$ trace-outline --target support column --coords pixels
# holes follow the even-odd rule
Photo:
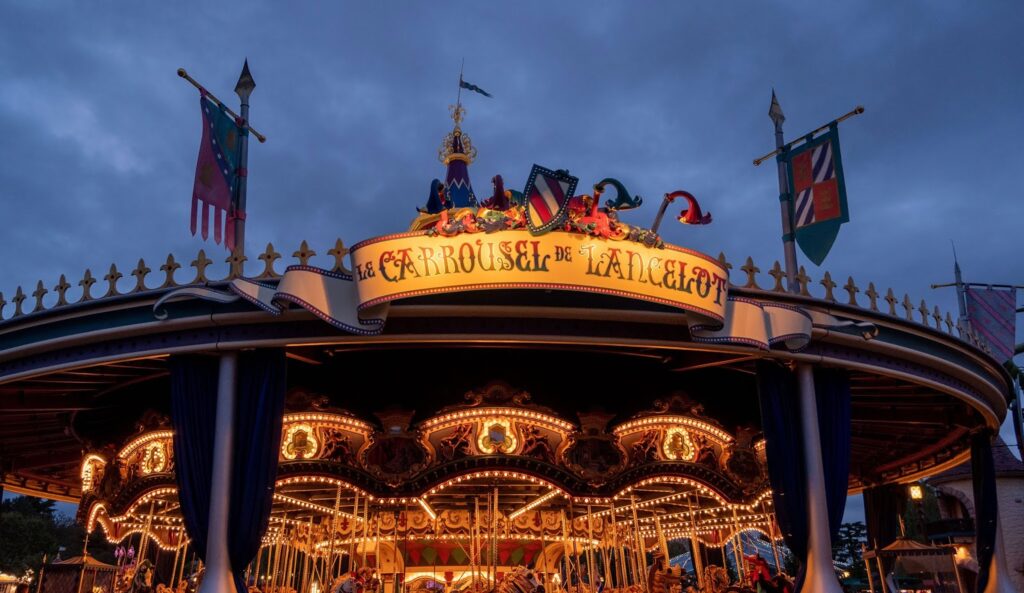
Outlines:
[[[1000,514],[997,510],[997,516],[996,539],[993,552],[993,557],[990,570],[989,577],[986,587],[983,593],[1014,593],[1015,589],[1010,579],[1006,564],[1005,546],[1003,536],[1002,524]]]
[[[230,506],[230,481],[234,407],[238,356],[236,352],[225,352],[220,358],[216,413],[216,428],[212,464],[209,520],[205,568],[207,569],[198,593],[233,593],[234,586],[227,545],[228,529],[228,514]]]
[[[807,507],[808,519],[808,551],[804,584],[804,591],[819,593],[844,593],[838,580],[832,562],[831,543],[823,465],[820,447],[820,438],[813,371],[812,366],[806,363],[799,363],[797,369],[806,474]]]

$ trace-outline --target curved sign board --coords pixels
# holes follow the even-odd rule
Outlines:
[[[728,275],[718,261],[704,254],[670,245],[661,248],[647,247],[639,243],[608,240],[580,234],[556,232],[538,236],[518,230],[489,234],[467,234],[451,237],[427,236],[422,232],[384,236],[359,243],[351,249],[359,307],[363,309],[403,298],[450,292],[499,289],[541,289],[592,292],[650,301],[693,312],[720,323],[724,319],[727,299]]]

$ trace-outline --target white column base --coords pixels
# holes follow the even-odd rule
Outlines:
[[[1002,532],[1002,521],[997,518],[997,530],[992,563],[990,568],[989,579],[983,593],[1017,593],[1012,583],[1006,566],[1005,547]]]
[[[208,524],[205,572],[198,593],[235,593],[233,578],[227,547],[228,525],[228,516],[230,501],[230,481],[234,407],[237,369],[237,352],[228,352],[221,355],[220,361],[216,413],[214,447],[212,465],[209,526]]]
[[[809,541],[804,583],[802,591],[806,593],[844,593],[838,580],[832,560],[826,493],[820,445],[820,438],[813,372],[813,368],[808,363],[800,363],[797,367],[799,387],[801,418],[805,456],[808,523]]]

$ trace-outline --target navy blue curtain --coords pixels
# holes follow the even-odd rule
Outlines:
[[[997,525],[997,505],[996,484],[991,442],[992,436],[988,430],[972,434],[971,449],[971,456],[976,528],[976,548],[978,557],[979,571],[975,590],[982,593],[986,588],[993,559]]]
[[[806,489],[806,471],[800,414],[799,389],[795,373],[775,362],[764,360],[757,364],[758,389],[770,480],[776,517],[786,543],[801,564],[796,580],[796,592],[802,588],[809,534]],[[845,507],[851,448],[851,407],[848,375],[844,371],[829,369],[816,369],[814,376],[819,428],[820,447],[823,464],[830,531],[834,539],[840,527]]]
[[[246,593],[247,587],[244,578],[245,569],[255,556],[267,527],[272,505],[281,435],[286,385],[286,358],[283,350],[260,350],[241,353],[239,360],[231,483],[231,503],[229,514],[228,552],[238,593]]]
[[[200,560],[205,562],[206,538],[208,529],[213,449],[216,417],[216,406],[219,363],[217,357],[196,355],[171,356],[170,365],[172,426],[175,432],[173,443],[176,481],[178,486],[178,497],[186,531],[192,542],[191,547]]]
[[[898,484],[877,485],[867,489],[863,492],[868,542],[869,547],[884,547],[893,542],[900,534],[897,518],[903,516],[906,510],[906,487]]]
[[[844,370],[819,368],[814,371],[816,400],[819,423],[819,433],[824,474],[830,531],[833,541],[841,526],[847,495],[851,448],[851,404],[848,374]]]
[[[807,506],[803,449],[800,425],[798,387],[794,374],[788,369],[773,361],[764,360],[757,363],[758,392],[761,410],[762,426],[766,442],[769,478],[773,492],[773,503],[777,522],[787,545],[801,564],[798,581],[802,581],[803,565],[807,555],[808,533]]]

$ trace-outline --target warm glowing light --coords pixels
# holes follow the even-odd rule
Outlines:
[[[923,490],[921,484],[914,484],[909,487],[909,495],[912,500],[919,501],[923,499]]]
[[[666,430],[662,444],[662,453],[667,459],[681,461],[693,461],[696,457],[696,450],[688,432],[684,427],[676,426]]]
[[[427,514],[431,520],[436,520],[437,516],[433,509],[430,506],[423,498],[417,498],[416,500],[421,507]]]
[[[431,418],[423,422],[422,428],[431,431],[438,430],[448,427],[484,417],[493,416],[527,421],[528,424],[534,424],[554,430],[563,434],[573,430],[573,425],[561,419],[535,411],[518,408],[507,408],[486,407],[458,411]]]
[[[282,439],[281,452],[282,456],[289,460],[302,459],[310,459],[316,454],[319,448],[319,444],[314,435],[313,427],[309,424],[305,423],[297,423],[287,427],[284,438]]]
[[[156,440],[146,444],[140,465],[142,474],[147,475],[164,471],[167,467],[167,456],[166,443],[161,440]]]
[[[85,492],[91,491],[96,485],[97,474],[105,467],[106,462],[104,458],[96,454],[89,454],[83,461],[80,475],[82,484],[82,491]]]
[[[149,443],[155,440],[163,440],[168,442],[172,441],[174,434],[172,430],[163,430],[144,434],[129,442],[118,454],[118,458],[124,460],[129,458],[136,450]]]
[[[485,453],[493,454],[497,453],[510,454],[515,451],[518,446],[518,440],[511,422],[506,418],[489,418],[481,421],[477,442],[479,449]]]
[[[669,428],[673,426],[680,425],[707,433],[718,439],[722,443],[729,443],[734,440],[732,436],[720,428],[708,422],[685,416],[652,416],[634,420],[621,424],[614,429],[613,433],[621,437],[636,433],[659,428]]]
[[[552,490],[537,498],[509,514],[509,520],[514,520],[523,514],[532,510],[550,500],[556,496],[565,494],[559,489],[552,489]]]

